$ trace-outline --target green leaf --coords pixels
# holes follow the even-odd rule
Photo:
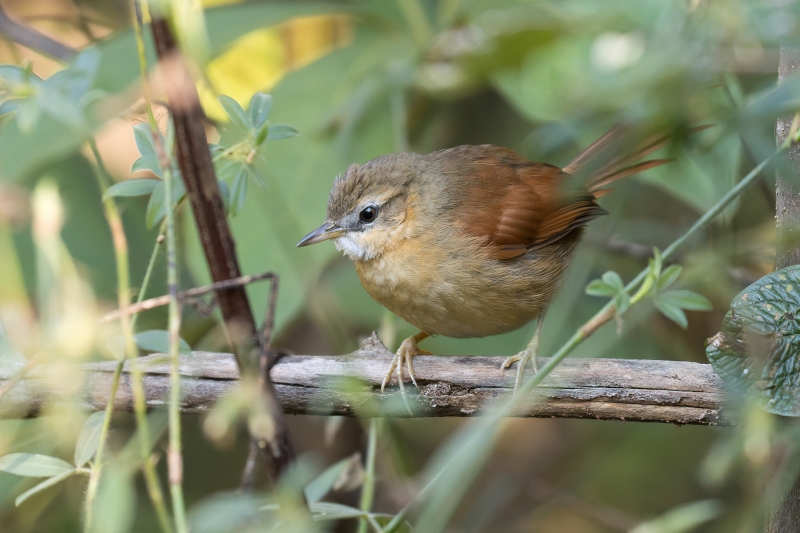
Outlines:
[[[602,280],[596,279],[588,284],[585,291],[587,295],[606,297],[610,297],[615,296],[618,292],[616,288],[609,285]]]
[[[103,194],[103,200],[112,197],[131,197],[147,195],[152,193],[153,191],[163,181],[156,179],[132,179],[117,183],[109,187]]]
[[[266,123],[257,128],[255,136],[255,142],[256,146],[260,146],[266,139],[269,129],[269,125],[270,124]]]
[[[155,186],[151,194],[146,210],[145,221],[148,229],[152,228],[164,218],[166,214],[165,207],[164,182],[161,182]]]
[[[608,271],[602,275],[601,279],[609,286],[613,288],[618,292],[624,291],[624,285],[620,275],[613,271]]]
[[[155,147],[153,143],[152,133],[148,123],[139,123],[133,126],[134,138],[136,145],[141,156],[155,155]]]
[[[645,294],[649,293],[657,283],[661,275],[662,261],[661,254],[657,248],[653,247],[653,258],[649,259],[649,267],[647,275],[644,280],[640,289]]]
[[[764,408],[771,413],[786,416],[800,416],[800,266],[792,266],[774,272],[760,279],[743,290],[733,301],[723,321],[721,331],[706,342],[706,353],[714,369],[724,381],[743,395],[751,391],[759,397]]]
[[[665,291],[657,296],[658,300],[665,301],[682,309],[707,311],[712,309],[712,304],[708,299],[701,295],[692,291],[684,290]]]
[[[138,333],[134,336],[137,346],[144,350],[161,353],[169,353],[169,332],[164,330],[149,330]],[[191,354],[191,346],[184,340],[179,338],[179,352],[185,354]]]
[[[16,498],[15,504],[18,508],[22,503],[35,494],[60,482],[77,473],[77,469],[73,469],[61,472],[60,474],[53,476],[43,481],[26,491]]]
[[[127,474],[131,475],[142,465],[141,438],[141,431],[137,429],[133,436],[128,440],[123,449],[118,455],[116,459],[115,464],[124,468]],[[163,411],[155,411],[147,415],[148,439],[146,446],[146,450],[152,450],[156,444],[161,438],[168,426],[168,414]]]
[[[55,457],[37,454],[19,453],[13,453],[0,458],[0,470],[20,476],[29,477],[49,477],[58,475],[68,471],[74,470],[74,466],[61,459]]]
[[[230,192],[230,211],[232,216],[234,216],[240,212],[245,200],[247,189],[247,169],[245,165],[242,165],[233,180]]]
[[[233,125],[244,131],[248,131],[250,127],[247,116],[239,103],[230,97],[225,95],[220,95],[218,100],[229,117]]]
[[[18,108],[16,118],[19,129],[22,134],[26,135],[30,134],[35,127],[39,124],[39,120],[41,116],[41,109],[36,101],[23,101]]]
[[[271,520],[259,512],[265,501],[264,496],[250,493],[222,493],[215,494],[200,501],[191,508],[187,516],[191,533],[235,533],[247,531],[254,531],[247,527],[256,523],[261,527],[256,531],[270,531]],[[280,529],[276,527],[275,531],[291,531],[287,528]]]
[[[74,456],[75,466],[81,467],[93,458],[99,446],[102,426],[105,419],[105,411],[98,411],[88,417],[78,438],[75,449]]]
[[[685,330],[688,325],[688,321],[685,314],[681,308],[668,300],[662,299],[661,295],[654,298],[654,304],[662,314],[677,324]]]
[[[625,291],[618,293],[614,299],[614,303],[617,317],[621,315],[630,307],[631,302],[630,297]]]
[[[667,289],[674,284],[684,269],[679,265],[672,265],[663,270],[658,280],[657,287],[657,291],[661,292]]]
[[[657,279],[660,275],[661,271],[663,262],[662,255],[659,249],[653,246],[653,256],[654,256],[651,260],[651,272],[655,274]]]
[[[341,504],[328,502],[309,502],[309,508],[313,515],[315,520],[336,520],[360,517],[368,515],[363,511],[356,508]]]
[[[687,533],[720,515],[723,510],[721,503],[715,500],[706,500],[680,505],[653,520],[643,523],[632,529],[629,533]]]
[[[271,124],[268,129],[267,140],[275,140],[298,136],[300,133],[296,128],[290,125],[286,124]]]
[[[330,492],[337,481],[348,469],[353,461],[353,457],[349,457],[339,461],[325,470],[305,487],[304,491],[306,499],[309,503],[313,503],[318,502]]]
[[[97,495],[94,506],[91,533],[125,533],[129,532],[135,518],[136,500],[136,491],[132,476],[125,468],[115,464],[110,464],[105,468],[101,477]]]
[[[250,100],[248,111],[250,127],[256,130],[265,124],[271,110],[273,102],[271,95],[259,92],[256,92]]]
[[[163,172],[158,157],[154,154],[149,154],[139,158],[132,164],[131,173],[148,170],[152,172],[163,179]]]
[[[235,177],[241,167],[244,163],[242,161],[229,157],[222,157],[215,162],[215,168],[218,178],[222,180],[232,181]]]

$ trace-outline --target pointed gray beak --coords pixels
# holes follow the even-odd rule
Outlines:
[[[314,230],[304,237],[296,246],[298,247],[302,247],[318,243],[326,240],[333,239],[343,235],[346,231],[331,223],[326,223]]]

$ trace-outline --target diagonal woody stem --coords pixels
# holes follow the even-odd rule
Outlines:
[[[175,127],[177,159],[194,214],[203,247],[213,280],[219,282],[239,277],[241,273],[235,251],[235,245],[223,206],[204,128],[204,114],[194,82],[184,58],[180,52],[167,20],[156,15],[152,22],[151,27]],[[217,298],[242,375],[253,375],[257,369],[258,354],[267,347],[260,346],[258,333],[245,289],[240,286],[218,291]],[[267,372],[264,377],[263,398],[275,423],[275,434],[271,441],[259,443],[269,467],[273,481],[295,457],[284,415],[278,403],[274,387]]]

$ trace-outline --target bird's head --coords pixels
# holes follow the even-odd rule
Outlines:
[[[326,220],[321,226],[308,234],[297,244],[298,248],[332,239],[336,247],[355,261],[370,261],[397,246],[409,235],[410,225],[406,223],[411,212],[413,201],[416,196],[415,182],[417,154],[401,153],[379,157],[360,166],[353,163],[345,174],[336,178],[329,197]]]

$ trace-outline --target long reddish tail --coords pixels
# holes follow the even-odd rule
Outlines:
[[[588,191],[598,197],[610,191],[602,188],[615,181],[670,162],[672,158],[639,161],[666,145],[670,139],[669,135],[661,134],[650,137],[640,142],[628,143],[624,142],[630,140],[631,132],[627,126],[621,124],[614,127],[584,150],[564,168],[564,172],[575,175],[586,174],[589,182]],[[708,128],[708,124],[690,129],[692,133]],[[632,151],[628,148],[632,143],[635,147]]]

